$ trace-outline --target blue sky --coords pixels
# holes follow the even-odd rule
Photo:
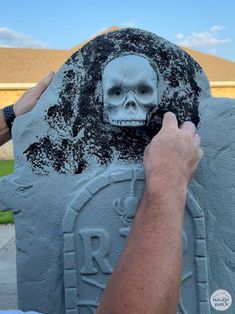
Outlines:
[[[216,1],[208,0],[123,0],[116,1],[108,0],[23,0],[0,0],[0,46],[15,47],[46,47],[58,49],[69,49],[87,39],[102,30],[113,25],[124,27],[131,26],[151,31],[177,44],[185,45],[194,49],[235,61],[235,0]]]

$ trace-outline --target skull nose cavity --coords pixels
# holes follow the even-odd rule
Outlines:
[[[129,109],[136,110],[138,106],[136,101],[135,98],[135,97],[132,91],[129,91],[127,94],[127,98],[125,104],[124,102],[124,107],[125,109]]]
[[[134,100],[130,100],[126,102],[125,101],[124,108],[127,109],[137,109],[137,105],[135,101]]]

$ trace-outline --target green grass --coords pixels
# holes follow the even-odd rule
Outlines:
[[[0,177],[7,175],[13,172],[14,168],[14,160],[10,160],[4,161],[6,160],[0,160]],[[0,224],[14,223],[13,215],[12,211],[8,211],[2,212],[0,210]]]
[[[0,224],[3,224],[14,223],[14,219],[12,211],[6,211],[4,212],[0,212]]]
[[[14,169],[14,160],[0,160],[0,176],[4,176],[12,173]]]

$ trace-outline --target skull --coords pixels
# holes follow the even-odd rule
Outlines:
[[[146,58],[136,55],[128,55],[116,58],[107,64],[104,70],[102,81],[104,100],[104,119],[112,125],[130,127],[142,126],[146,125],[147,119],[147,115],[152,108],[158,105],[158,96],[157,85],[158,81],[156,73]]]

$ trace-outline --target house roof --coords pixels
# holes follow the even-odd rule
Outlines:
[[[180,47],[184,50],[196,60],[201,66],[207,75],[210,82],[211,81],[222,81],[220,82],[227,81],[235,81],[235,62],[231,61],[221,58],[208,54],[207,54],[187,48],[183,47]]]
[[[13,48],[0,48],[0,83],[33,83],[38,81],[44,76],[51,70],[58,70],[61,65],[66,61],[70,54],[68,51],[62,50],[39,49]]]
[[[0,48],[0,83],[34,83],[38,81],[51,70],[57,71],[70,56],[88,42],[87,41],[67,50],[41,49],[19,48]],[[222,82],[225,81],[235,81],[235,62],[227,60],[186,48],[182,47],[189,54],[201,65],[211,82],[216,81]],[[101,33],[113,31],[120,28],[114,26]]]

